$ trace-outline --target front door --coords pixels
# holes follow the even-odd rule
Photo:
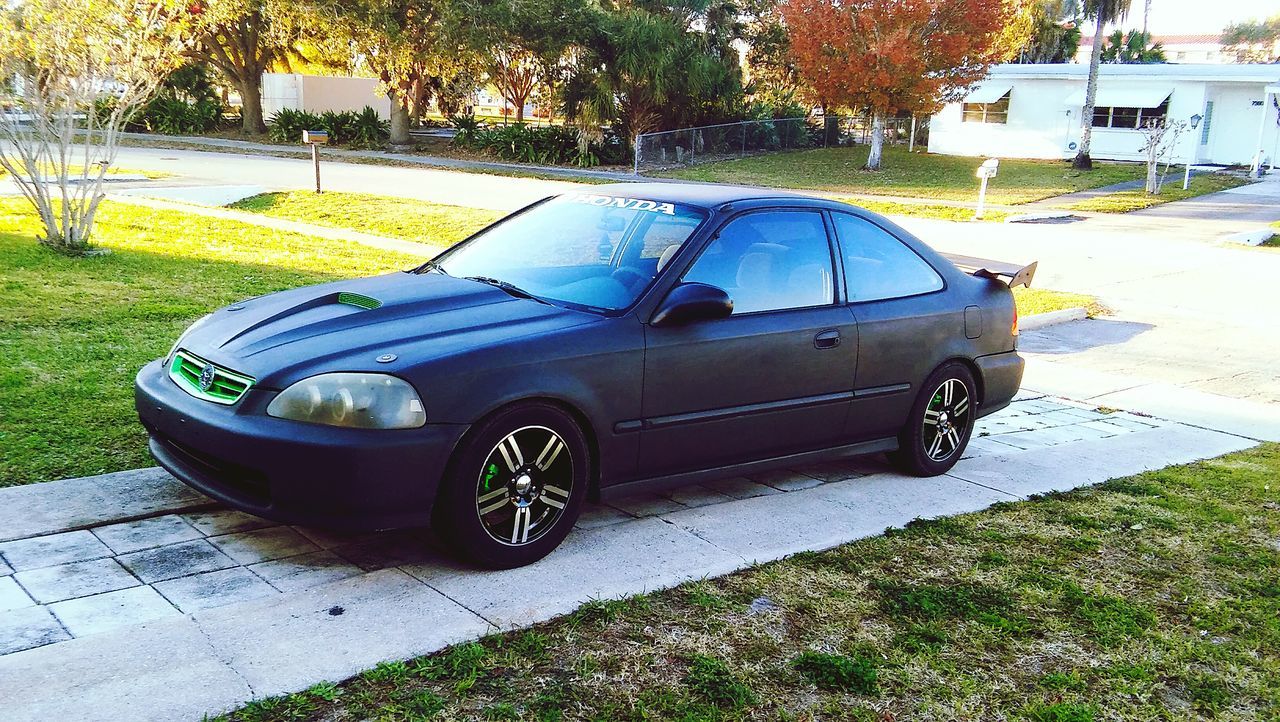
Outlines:
[[[837,305],[832,249],[821,212],[807,210],[753,211],[729,220],[682,276],[682,281],[706,283],[724,289],[734,301],[734,313],[728,318],[663,328],[647,327],[640,470],[645,477],[713,467],[831,445],[842,434],[853,390],[858,341],[853,314],[845,305]]]

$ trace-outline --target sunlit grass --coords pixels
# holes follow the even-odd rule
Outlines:
[[[141,365],[164,354],[183,327],[208,311],[246,297],[336,278],[367,275],[416,265],[421,260],[350,243],[318,239],[190,214],[103,203],[93,241],[111,253],[93,258],[69,258],[51,252],[34,242],[37,224],[28,204],[17,198],[0,198],[0,401],[0,487],[151,465],[143,432],[134,415],[132,379]]]
[[[903,196],[976,202],[980,183],[973,175],[983,158],[914,153],[897,146],[886,146],[882,171],[862,170],[868,154],[867,146],[850,147],[778,153],[705,164],[662,173],[675,178],[823,191],[833,193]],[[1064,161],[1007,159],[1000,162],[998,175],[990,181],[986,201],[993,204],[1018,204],[1142,177],[1145,171],[1141,165],[1097,162],[1093,171],[1075,171]]]
[[[1094,297],[1089,295],[1036,288],[1019,287],[1013,289],[1015,300],[1021,317],[1078,307],[1084,307],[1089,316],[1106,315],[1107,309]]]
[[[1181,178],[1169,178],[1163,186],[1160,193],[1155,195],[1149,194],[1142,188],[1126,191],[1120,191],[1061,207],[1069,210],[1108,213],[1125,213],[1141,209],[1229,189],[1248,184],[1249,180],[1237,176],[1213,173],[1195,175],[1191,177],[1186,190],[1182,189]]]
[[[494,211],[439,204],[416,200],[354,193],[293,191],[262,194],[231,204],[232,208],[283,218],[348,229],[441,246],[450,246],[505,214]]]

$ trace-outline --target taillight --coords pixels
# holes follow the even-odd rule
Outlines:
[[[1011,335],[1016,337],[1019,333],[1019,328],[1018,311],[1015,303],[1013,311],[1013,318],[1011,330]]]

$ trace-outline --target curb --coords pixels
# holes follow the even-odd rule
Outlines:
[[[1227,243],[1250,246],[1258,246],[1268,241],[1275,235],[1280,235],[1275,231],[1270,228],[1262,228],[1256,230],[1246,231],[1229,234],[1222,237],[1223,243]]]
[[[1033,331],[1060,324],[1088,319],[1088,311],[1083,307],[1073,307],[1065,309],[1028,316],[1019,320],[1019,331]]]
[[[157,466],[93,476],[72,478],[0,489],[0,542],[4,542],[89,528],[105,524],[131,521],[170,514],[206,510],[219,507],[218,503],[186,486]]]

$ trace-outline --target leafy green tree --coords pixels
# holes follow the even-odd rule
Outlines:
[[[410,145],[410,117],[430,78],[439,75],[440,68],[456,64],[457,47],[448,43],[445,33],[444,18],[447,8],[444,0],[313,0],[312,14],[319,19],[330,42],[346,46],[363,60],[379,79],[381,86],[391,100],[390,143],[394,146]]]
[[[1126,16],[1130,8],[1131,0],[1084,0],[1084,16],[1095,21],[1094,36],[1087,83],[1085,102],[1082,112],[1082,130],[1079,150],[1073,160],[1073,168],[1080,170],[1092,170],[1092,161],[1090,155],[1093,116],[1094,112],[1099,72],[1102,57],[1104,30],[1106,25],[1122,19]]]
[[[1024,63],[1070,63],[1078,50],[1081,34],[1079,27],[1080,6],[1076,0],[1038,0],[1032,8],[1032,26],[1029,40],[1019,50],[1013,62]]]
[[[300,25],[294,22],[290,13],[294,6],[275,0],[197,0],[191,7],[197,19],[198,42],[191,50],[192,58],[217,70],[240,94],[242,106],[242,132],[249,134],[263,133],[266,129],[262,106],[262,75],[287,53],[298,38]]]
[[[1280,62],[1280,15],[1276,15],[1264,20],[1258,19],[1227,25],[1222,36],[1222,42],[1227,52],[1233,54],[1238,63],[1267,63]]]
[[[574,51],[571,72],[563,90],[565,112],[586,129],[608,124],[623,138],[663,129],[704,124],[735,117],[741,112],[743,96],[742,78],[734,42],[743,36],[735,5],[725,0],[649,0],[611,4],[596,10],[584,43]]]
[[[1129,64],[1162,63],[1167,62],[1161,43],[1153,43],[1150,34],[1142,31],[1132,30],[1126,33],[1118,29],[1108,36],[1106,46],[1102,52],[1102,62],[1109,63]]]
[[[569,48],[586,40],[590,17],[585,0],[471,0],[454,5],[451,15],[453,34],[461,38],[480,59],[489,80],[498,90],[503,98],[515,106],[517,123],[523,121],[524,106],[540,85],[546,89],[544,96],[551,101],[562,74],[562,62]]]

